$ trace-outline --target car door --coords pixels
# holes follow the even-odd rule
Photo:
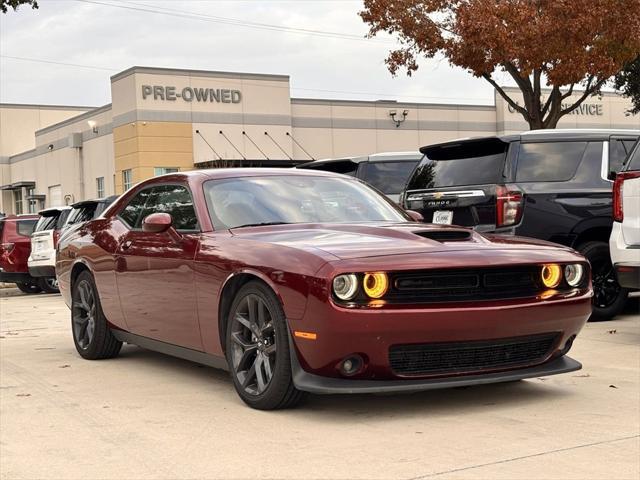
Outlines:
[[[119,214],[119,219],[130,228],[121,239],[116,252],[116,279],[122,308],[127,324],[133,333],[183,347],[201,350],[202,346],[197,315],[194,268],[194,260],[199,240],[199,225],[193,205],[192,195],[185,185],[166,184],[153,186],[139,192]],[[148,233],[142,231],[143,218],[157,212],[169,213],[172,217],[175,230],[161,233]]]

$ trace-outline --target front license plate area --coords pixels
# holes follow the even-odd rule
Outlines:
[[[453,211],[446,210],[448,211],[434,211],[432,221],[432,223],[437,224],[451,225],[453,218]]]

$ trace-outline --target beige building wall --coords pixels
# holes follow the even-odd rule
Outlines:
[[[605,92],[599,96],[589,97],[573,112],[562,117],[559,122],[557,128],[600,128],[623,129],[640,129],[640,115],[631,116],[625,112],[631,107],[630,101],[615,93]],[[497,133],[502,134],[518,133],[529,129],[528,125],[520,114],[510,107],[506,101],[496,92],[495,99],[497,118]],[[518,89],[506,87],[505,92],[520,105],[524,104],[522,95]],[[581,92],[575,92],[572,96],[563,101],[563,104],[572,105],[580,96]],[[543,93],[543,99],[548,94],[549,90]]]
[[[10,104],[0,104],[0,157],[7,157],[35,148],[34,132],[48,126],[75,116],[95,107],[78,107]]]

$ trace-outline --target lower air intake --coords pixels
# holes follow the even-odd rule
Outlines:
[[[553,333],[486,341],[457,342],[398,345],[392,346],[389,350],[390,365],[395,374],[406,375],[433,375],[455,373],[466,373],[516,367],[542,362],[550,354],[559,334]]]

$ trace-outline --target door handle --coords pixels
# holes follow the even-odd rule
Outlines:
[[[132,243],[132,241],[130,240],[128,240],[124,242],[121,247],[122,250],[127,250],[131,247]]]

